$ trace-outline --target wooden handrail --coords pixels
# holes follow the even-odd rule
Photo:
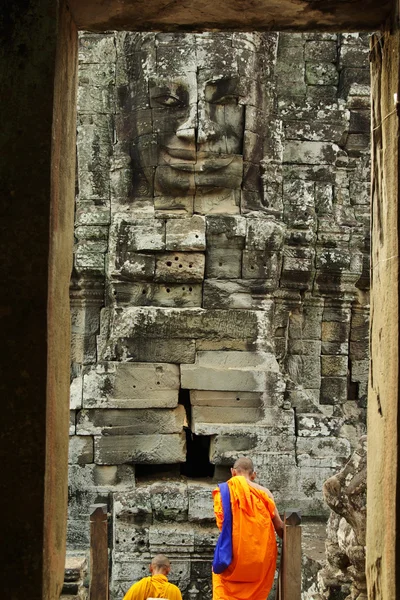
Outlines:
[[[284,530],[282,546],[280,566],[277,585],[276,600],[301,600],[301,568],[302,564],[301,555],[301,515],[299,510],[287,510],[284,514]]]
[[[109,600],[108,564],[108,541],[107,504],[95,504],[90,506],[90,588],[89,596],[90,600]]]

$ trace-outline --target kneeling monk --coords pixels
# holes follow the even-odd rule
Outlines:
[[[182,600],[182,596],[178,587],[173,584],[168,582],[167,576],[170,570],[170,562],[166,555],[159,554],[154,557],[149,567],[151,573],[151,577],[146,577],[131,586],[123,600],[143,600],[159,598],[169,600]]]
[[[269,490],[253,482],[256,476],[252,461],[247,458],[239,458],[231,469],[232,477],[228,482],[232,514],[232,534],[233,560],[229,567],[220,574],[213,573],[213,600],[265,600],[272,588],[276,566],[277,550],[275,530],[281,538],[283,534],[283,523],[276,508],[272,495]],[[223,511],[220,492],[218,488],[213,492],[214,502],[214,510],[218,527],[221,531],[223,520]]]

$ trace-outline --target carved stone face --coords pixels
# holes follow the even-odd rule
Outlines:
[[[172,81],[162,86],[150,87],[150,96],[152,105],[159,112],[160,120],[159,143],[159,161],[155,176],[155,195],[196,194],[224,193],[240,188],[243,169],[242,147],[243,139],[243,106],[238,104],[239,95],[238,80],[228,76],[224,76],[218,79],[200,82],[191,77],[184,81]]]
[[[246,104],[251,100],[253,111],[258,103],[261,109],[262,100],[256,97],[257,80],[244,73],[244,63],[251,65],[258,61],[258,53],[236,47],[217,36],[206,37],[191,35],[182,36],[178,39],[159,35],[154,40],[154,48],[150,50],[149,41],[142,55],[141,69],[135,71],[139,76],[129,82],[132,111],[136,122],[133,129],[131,156],[134,170],[141,166],[141,176],[147,180],[147,192],[134,193],[134,196],[173,197],[194,197],[194,211],[205,214],[213,211],[216,205],[230,205],[240,211],[240,191],[243,183]],[[142,94],[142,106],[141,110],[136,110],[138,93]],[[138,61],[138,53],[134,51],[132,60]],[[147,92],[148,96],[147,104],[143,97]],[[175,43],[167,43],[170,38]]]

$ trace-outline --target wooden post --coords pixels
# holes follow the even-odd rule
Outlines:
[[[90,596],[90,600],[108,600],[109,596],[108,583],[108,542],[107,519],[107,504],[95,504],[90,506]]]
[[[276,600],[300,600],[301,596],[301,569],[302,565],[301,556],[301,518],[299,510],[287,510],[284,515],[284,530],[280,566],[277,584]]]

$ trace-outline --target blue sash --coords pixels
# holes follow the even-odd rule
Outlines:
[[[221,531],[216,545],[212,567],[214,573],[219,574],[226,570],[233,560],[232,535],[232,512],[231,508],[229,487],[227,483],[219,484],[223,510],[223,522]]]

